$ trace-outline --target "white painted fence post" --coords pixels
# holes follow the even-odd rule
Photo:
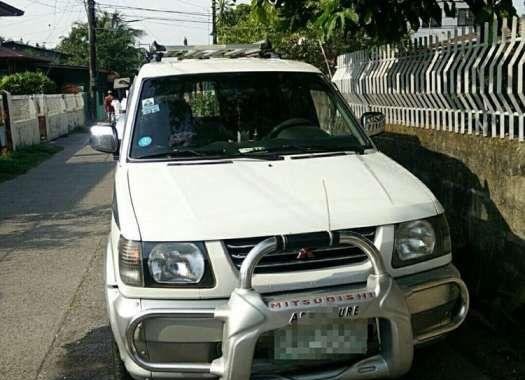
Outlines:
[[[365,51],[352,52],[338,58],[338,69],[334,77],[344,95],[358,116],[367,110],[380,110],[384,112],[388,123],[421,128],[429,128],[464,134],[482,134],[486,136],[513,139],[524,141],[525,115],[525,18],[512,18],[509,30],[507,20],[488,22],[482,27],[456,29],[442,40],[435,36],[414,39],[407,44],[398,46],[387,45]]]

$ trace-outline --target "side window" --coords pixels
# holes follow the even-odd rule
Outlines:
[[[343,117],[333,101],[329,96],[327,92],[319,90],[311,90],[311,94],[321,129],[327,132],[331,135],[342,135],[351,133],[347,127]]]

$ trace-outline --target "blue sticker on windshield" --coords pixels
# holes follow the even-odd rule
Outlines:
[[[143,136],[145,137],[140,138],[138,142],[138,145],[141,147],[145,147],[149,146],[152,142],[152,138],[148,136]]]

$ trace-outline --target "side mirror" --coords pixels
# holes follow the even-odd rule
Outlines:
[[[368,136],[374,136],[383,133],[385,130],[385,115],[380,112],[367,112],[362,115],[361,119],[361,123],[366,132]]]
[[[118,152],[119,146],[119,142],[116,130],[112,124],[108,123],[99,123],[91,127],[90,132],[90,144],[92,148],[98,151],[106,153],[110,153],[114,154]]]

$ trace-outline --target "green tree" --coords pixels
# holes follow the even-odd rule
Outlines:
[[[46,93],[56,93],[56,84],[44,74],[40,72],[23,72],[2,77],[0,81],[0,90],[4,90],[9,92],[14,95],[24,95]]]
[[[220,22],[222,18],[226,16],[227,17],[230,13],[229,11],[235,6],[236,2],[236,0],[218,0],[217,3],[216,8],[218,15],[218,21]]]
[[[473,13],[478,23],[490,22],[495,18],[509,18],[517,15],[516,10],[513,5],[513,0],[464,0],[469,6]],[[452,4],[447,7],[451,8]],[[453,12],[452,8],[450,12]]]
[[[253,5],[258,9],[257,13],[264,13],[269,3],[274,4],[281,21],[290,31],[301,30],[313,21],[325,40],[343,36],[347,41],[354,40],[360,40],[365,46],[399,41],[408,36],[411,32],[419,29],[423,23],[427,23],[432,19],[441,19],[441,10],[437,0],[412,0],[408,1],[390,0],[322,0],[318,1],[310,0],[253,0]],[[474,14],[476,21],[480,23],[491,20],[495,17],[500,18],[512,16],[516,14],[511,0],[466,0]],[[445,2],[445,9],[448,14],[455,15],[455,0]]]
[[[138,38],[143,35],[143,31],[131,28],[128,24],[124,22],[118,13],[110,14],[105,12],[98,14],[97,20],[96,30],[97,48],[97,62],[98,68],[114,71],[125,77],[134,75],[143,62],[144,58],[143,51],[135,46]],[[68,54],[71,56],[69,63],[77,65],[88,65],[89,59],[88,27],[87,23],[75,23],[72,28],[68,36],[62,39],[57,48],[58,50]]]
[[[236,43],[252,43],[264,39],[268,39],[275,43],[276,38],[279,37],[275,21],[268,17],[263,21],[258,18],[256,14],[252,12],[252,8],[247,4],[240,4],[235,7],[229,7],[225,9],[219,14],[217,26],[219,43],[231,44]],[[271,8],[266,16],[273,16],[276,12],[271,13]]]
[[[225,4],[219,11],[218,34],[220,43],[248,43],[269,38],[277,52],[286,58],[302,60],[313,64],[326,72],[327,66],[321,48],[323,46],[330,68],[334,68],[337,55],[341,53],[386,43],[398,42],[406,38],[423,23],[427,23],[432,19],[441,19],[442,10],[436,0],[413,0],[407,1],[389,0],[252,0],[251,5],[241,4],[234,7],[231,1],[224,0]],[[466,0],[474,14],[478,23],[515,15],[511,0]],[[455,16],[456,9],[454,1],[445,2],[445,11],[450,16]]]
[[[266,39],[272,43],[274,50],[284,58],[304,61],[313,64],[328,73],[327,63],[324,57],[320,42],[322,36],[311,22],[300,28],[291,29],[283,21],[277,9],[269,4],[263,4],[264,8],[262,12],[260,8],[241,3],[235,7],[228,7],[218,20],[218,31],[219,43],[233,44],[238,43],[251,43]],[[351,48],[342,38],[336,39],[335,38],[322,44],[328,59],[328,65],[333,72],[337,55]]]

